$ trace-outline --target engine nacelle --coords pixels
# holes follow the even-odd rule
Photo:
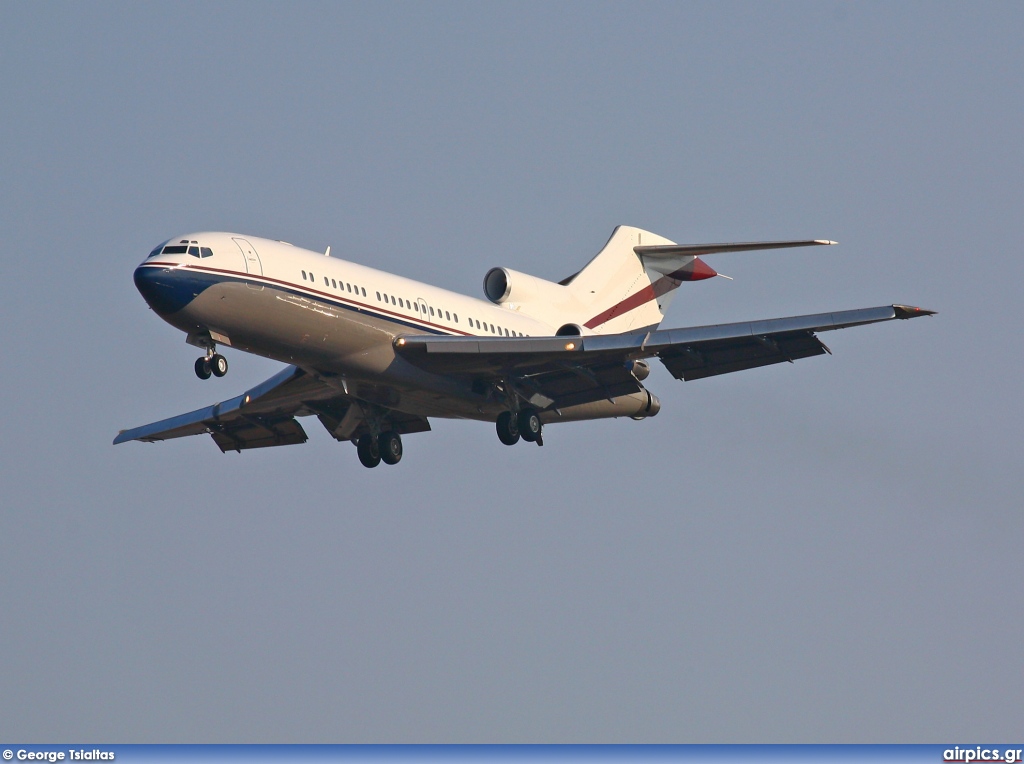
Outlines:
[[[565,286],[506,268],[492,268],[485,276],[483,286],[486,297],[495,304],[515,303],[520,304],[528,304],[542,302],[554,305],[562,304],[570,298]]]
[[[637,421],[657,415],[660,411],[661,407],[660,400],[646,389],[641,391],[646,397],[646,405],[636,414],[630,417]]]
[[[644,360],[637,360],[632,362],[631,371],[638,381],[643,381],[649,376],[651,369],[649,363]]]

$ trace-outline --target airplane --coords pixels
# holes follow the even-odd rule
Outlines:
[[[547,424],[618,417],[641,420],[659,413],[661,401],[642,385],[657,358],[675,378],[687,381],[830,353],[817,333],[935,312],[902,304],[756,321],[672,329],[658,328],[680,285],[721,275],[700,258],[715,254],[836,244],[826,239],[682,246],[638,227],[618,226],[600,252],[578,272],[556,283],[500,266],[487,272],[483,281],[484,301],[371,268],[280,241],[227,232],[189,233],[158,245],[134,271],[134,284],[157,316],[186,334],[186,342],[205,351],[194,363],[198,378],[224,377],[229,367],[218,347],[231,347],[288,364],[282,371],[238,396],[199,410],[120,432],[113,443],[150,442],[208,433],[223,452],[305,443],[307,436],[297,418],[315,416],[336,440],[352,442],[364,467],[398,463],[403,455],[402,436],[431,430],[431,417],[492,422],[502,443],[532,442],[542,446]]]

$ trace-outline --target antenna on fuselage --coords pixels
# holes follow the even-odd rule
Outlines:
[[[330,257],[330,246],[328,246],[325,252],[325,256],[328,257]]]

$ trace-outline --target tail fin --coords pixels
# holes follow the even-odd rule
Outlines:
[[[681,282],[712,277],[717,273],[695,256],[686,254],[642,253],[635,249],[671,245],[675,242],[647,231],[628,226],[618,226],[603,249],[578,273],[562,282],[572,294],[576,303],[585,306],[587,313],[579,323],[597,334],[618,333],[656,327],[662,320]]]

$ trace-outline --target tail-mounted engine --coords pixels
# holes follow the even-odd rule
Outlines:
[[[486,297],[495,304],[514,303],[518,304],[545,303],[556,305],[566,302],[570,297],[565,286],[506,268],[492,268],[485,276],[483,286]]]

